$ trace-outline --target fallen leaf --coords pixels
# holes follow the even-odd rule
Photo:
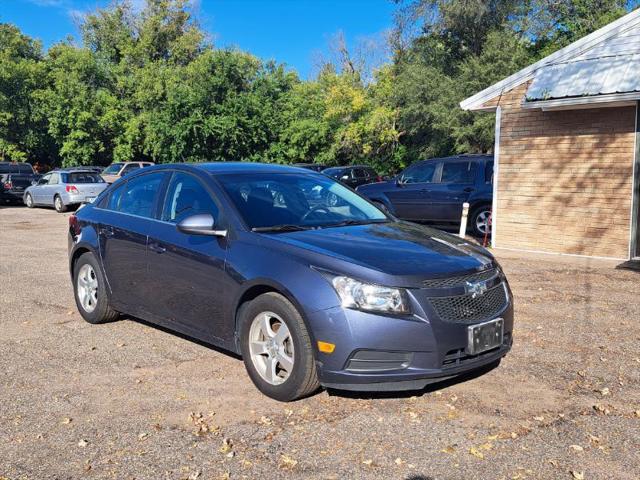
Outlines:
[[[570,471],[570,472],[574,479],[579,480],[584,480],[584,472],[574,471]]]
[[[371,459],[365,459],[367,460],[363,460],[362,463],[368,466],[371,466],[373,462]]]
[[[285,454],[284,454],[280,456],[279,463],[279,468],[284,469],[292,469],[297,465],[298,461]]]
[[[609,395],[609,388],[606,387],[600,390],[599,391],[602,396],[606,396]]]
[[[442,453],[453,454],[456,452],[455,448],[452,446],[448,446],[441,450]]]
[[[63,424],[70,424],[72,422],[72,418],[66,417],[60,422]]]
[[[569,448],[577,452],[581,452],[585,449],[582,446],[573,444],[575,445],[570,445]]]
[[[402,459],[398,457],[398,458],[395,459],[394,463],[399,466],[403,464],[404,463],[405,463]]]
[[[232,443],[231,439],[227,438],[223,438],[222,445],[219,450],[222,453],[226,453],[231,452],[232,448]]]
[[[264,425],[268,426],[273,424],[273,422],[270,418],[266,416],[262,416],[260,419],[260,423]]]
[[[189,475],[188,480],[196,480],[201,476],[201,472],[200,470],[196,470]]]
[[[88,441],[81,439],[78,443],[77,445],[80,447],[86,447],[88,445]]]
[[[533,419],[540,422],[544,421],[544,416],[534,416]]]
[[[484,459],[484,454],[476,448],[475,447],[471,447],[469,450],[469,453],[479,459]]]
[[[138,439],[141,440],[145,439],[148,435],[149,434],[145,432],[138,434]]]

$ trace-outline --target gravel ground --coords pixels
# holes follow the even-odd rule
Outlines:
[[[99,326],[86,324],[75,310],[67,269],[66,232],[67,216],[46,209],[0,208],[0,480],[100,478],[135,479],[298,478],[445,479],[640,479],[640,273],[616,270],[613,262],[498,252],[516,297],[515,347],[499,367],[485,374],[403,395],[360,395],[326,391],[292,404],[277,403],[261,395],[252,385],[239,358],[132,319]]]

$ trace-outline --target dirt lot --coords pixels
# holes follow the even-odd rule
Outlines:
[[[252,385],[239,358],[130,319],[99,326],[88,325],[75,310],[66,264],[66,216],[45,209],[1,208],[0,217],[0,479],[80,478],[161,479],[271,478],[536,479],[640,479],[640,274],[614,269],[615,263],[506,253],[498,255],[510,279],[516,298],[515,348],[497,369],[475,378],[404,395],[358,395],[326,391],[302,401],[286,405],[265,398]]]

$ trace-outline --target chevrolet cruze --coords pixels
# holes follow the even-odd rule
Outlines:
[[[287,402],[313,393],[320,387],[366,391],[422,389],[425,385],[499,362],[512,345],[513,311],[511,291],[499,265],[486,250],[458,238],[427,227],[397,220],[342,184],[321,174],[299,168],[247,163],[214,163],[152,166],[129,175],[72,215],[69,221],[69,263],[77,307],[88,323],[114,321],[121,313],[140,318],[240,354],[252,381],[265,395]]]

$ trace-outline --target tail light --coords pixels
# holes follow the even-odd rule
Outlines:
[[[81,233],[81,229],[77,216],[73,214],[69,216],[69,228],[72,235],[77,236]]]
[[[72,185],[67,185],[66,188],[66,192],[74,194],[80,193],[79,192],[76,186]]]
[[[12,187],[12,182],[10,181],[8,181],[4,183],[3,186],[5,190],[10,190]]]
[[[383,179],[379,174],[376,178],[377,183],[378,182],[382,182],[383,180]]]

